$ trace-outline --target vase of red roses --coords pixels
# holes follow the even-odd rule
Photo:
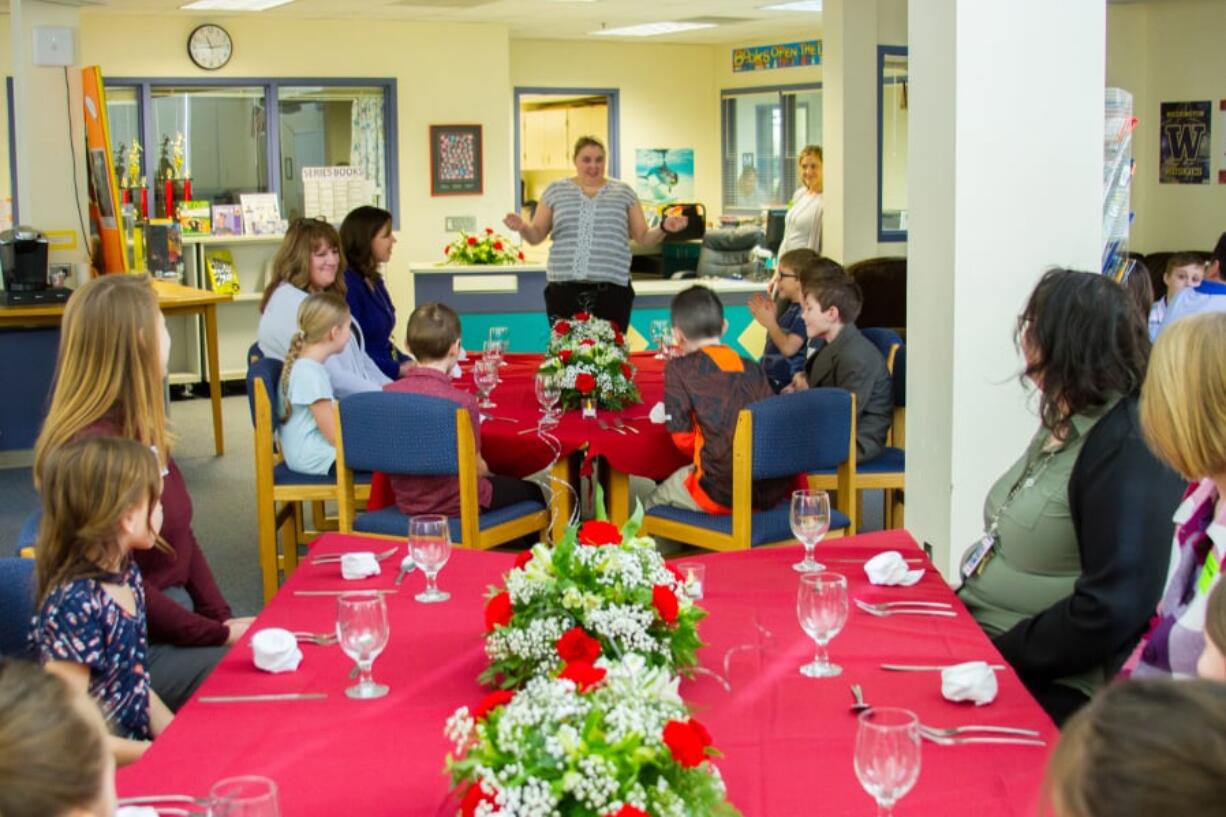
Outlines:
[[[635,369],[629,361],[629,351],[624,334],[610,322],[580,311],[570,319],[560,319],[553,324],[544,359],[539,370],[543,374],[556,374],[560,379],[562,408],[575,409],[589,399],[602,408],[617,410],[641,402],[641,396],[633,381]]]

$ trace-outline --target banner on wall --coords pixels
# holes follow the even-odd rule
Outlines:
[[[1161,103],[1160,112],[1160,147],[1159,182],[1179,184],[1211,184],[1211,102],[1207,101]]]
[[[744,72],[819,65],[821,61],[822,43],[819,39],[807,41],[732,49],[732,63],[734,72]]]
[[[101,242],[103,272],[126,272],[128,268],[124,242],[117,216],[120,199],[114,167],[110,159],[112,155],[104,87],[100,68],[94,66],[83,69],[83,99],[87,154],[87,169],[89,178],[91,218],[97,225]],[[83,236],[83,240],[89,242],[89,236]]]
[[[694,200],[694,149],[638,148],[635,152],[635,188],[641,201],[648,203],[669,203]]]

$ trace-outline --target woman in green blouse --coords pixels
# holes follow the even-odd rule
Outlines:
[[[1146,628],[1161,593],[1170,553],[1170,519],[1183,491],[1183,482],[1149,452],[1140,431],[1136,402],[1150,348],[1146,328],[1124,289],[1102,275],[1056,269],[1044,274],[1019,318],[1016,336],[1026,365],[1023,374],[1040,392],[1040,426],[1021,457],[990,488],[985,503],[983,536],[963,556],[960,598],[1048,713],[1060,724],[1117,671]]]

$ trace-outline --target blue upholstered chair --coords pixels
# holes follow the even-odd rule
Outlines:
[[[282,361],[260,355],[250,359],[247,375],[247,388],[254,429],[254,452],[256,479],[259,559],[263,577],[264,601],[270,600],[280,586],[280,573],[287,575],[297,567],[299,545],[308,543],[319,532],[329,527],[323,513],[323,502],[339,500],[338,480],[334,477],[302,474],[291,470],[284,462],[277,445],[275,434],[278,424]],[[369,474],[358,476],[355,493],[364,502],[369,497]],[[304,523],[303,503],[312,503],[315,529],[308,531]]]
[[[886,529],[903,527],[903,490],[905,486],[905,400],[906,346],[899,346],[895,353],[892,373],[894,397],[894,410],[888,446],[873,460],[857,464],[856,485],[857,490],[875,489],[884,490],[884,508],[883,519]]]
[[[34,549],[42,516],[42,509],[37,509],[28,516],[19,532],[14,555],[28,558],[32,558],[34,554]]]
[[[903,345],[902,337],[892,329],[877,327],[868,327],[860,330],[863,336],[873,343],[881,353],[887,364],[887,367],[892,374],[895,364],[894,358],[897,350]]]
[[[752,483],[760,479],[794,476],[828,468],[835,469],[841,507],[831,509],[830,531],[836,535],[854,530],[853,485],[855,468],[855,421],[854,396],[845,390],[820,388],[772,397],[753,403],[739,413],[734,442],[732,514],[716,515],[665,506],[653,507],[645,514],[643,532],[715,550],[737,550],[796,541],[790,529],[790,495],[770,510],[753,510],[751,499]]]
[[[394,504],[377,511],[357,514],[352,487],[354,470],[378,471],[391,475],[457,476],[460,490],[460,516],[449,519],[450,535],[454,545],[482,550],[534,533],[542,536],[549,523],[549,515],[543,503],[525,501],[494,511],[482,512],[478,504],[476,447],[469,413],[454,402],[442,398],[406,393],[373,392],[350,395],[338,404],[337,439],[337,470],[341,491],[339,510],[341,532],[358,532],[403,539],[407,534],[408,519]]]
[[[0,657],[35,658],[28,642],[28,635],[35,602],[35,587],[34,562],[31,558],[7,557],[0,559]]]

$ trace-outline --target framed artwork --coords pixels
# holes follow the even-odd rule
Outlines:
[[[483,154],[481,125],[430,125],[431,172],[431,195],[480,195],[483,191]]]

